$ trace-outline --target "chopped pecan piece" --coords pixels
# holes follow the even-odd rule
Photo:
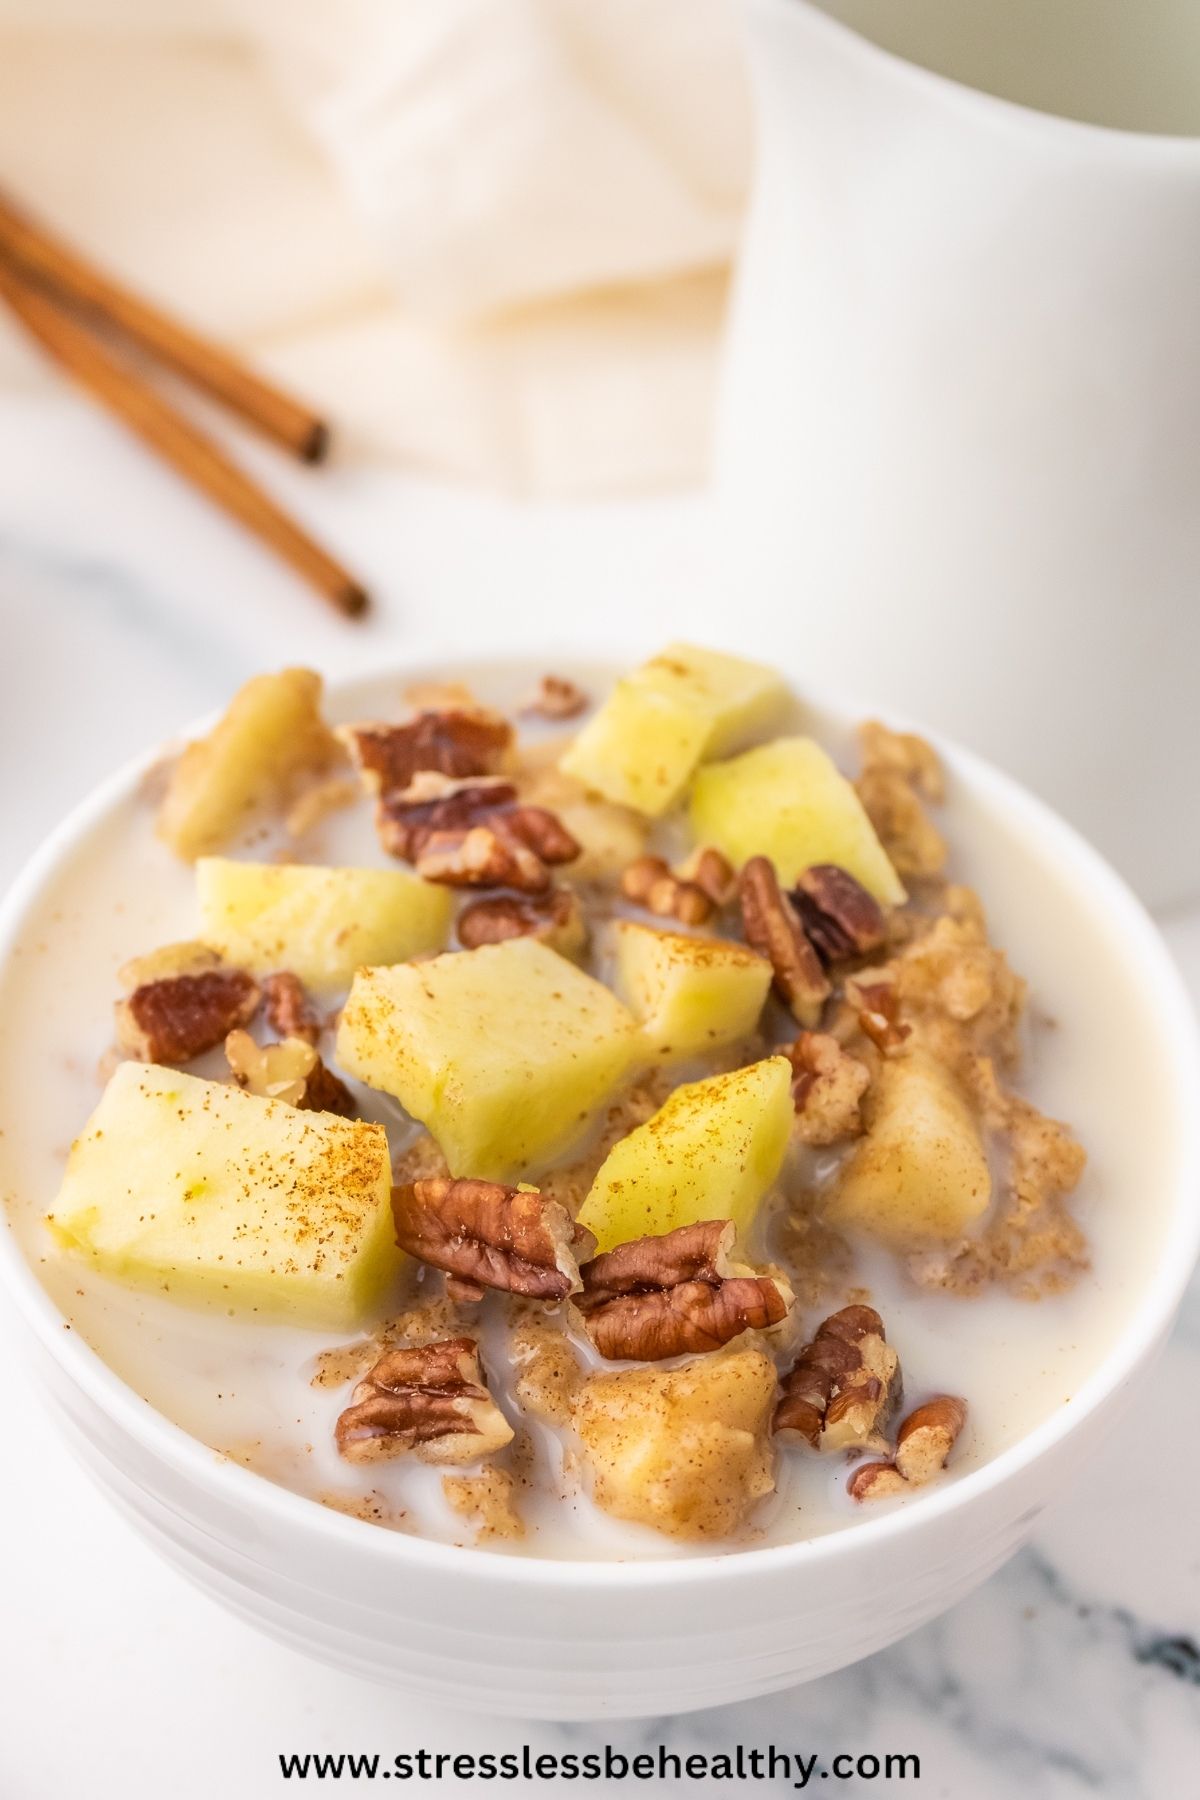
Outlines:
[[[367,788],[378,797],[386,797],[406,789],[420,772],[435,771],[454,779],[493,774],[504,765],[514,737],[511,725],[501,716],[482,708],[464,707],[422,712],[404,724],[364,724],[339,728],[337,734],[348,749]]]
[[[418,773],[408,787],[383,794],[376,809],[376,828],[383,848],[391,855],[413,862],[424,842],[436,832],[462,830],[485,819],[493,809],[516,801],[516,785],[502,776],[456,779],[433,772]]]
[[[783,1277],[757,1276],[734,1268],[728,1260],[736,1230],[731,1222],[718,1220],[686,1226],[665,1234],[628,1242],[582,1266],[583,1294],[575,1301],[592,1341],[603,1356],[611,1360],[656,1360],[680,1354],[714,1351],[749,1329],[765,1329],[780,1323],[789,1312],[793,1297]]]
[[[816,1032],[802,1032],[785,1051],[795,1073],[792,1090],[797,1117],[795,1132],[800,1141],[811,1146],[824,1146],[856,1134],[861,1130],[860,1101],[871,1079],[868,1068],[845,1050],[833,1036]]]
[[[239,1086],[261,1097],[276,1099],[301,1109],[336,1113],[349,1118],[357,1109],[346,1085],[326,1067],[312,1043],[295,1036],[261,1047],[243,1028],[230,1031],[225,1041],[226,1060]]]
[[[714,910],[713,900],[699,883],[676,876],[662,857],[648,855],[638,858],[624,870],[621,877],[621,891],[624,896],[657,916],[672,917],[684,924],[697,925],[705,922]]]
[[[248,1022],[260,1006],[260,988],[247,971],[226,967],[202,946],[176,945],[125,966],[121,977],[133,990],[115,1005],[117,1045],[125,1056],[149,1063],[183,1064],[221,1043],[229,1031]]]
[[[684,862],[676,867],[674,873],[681,881],[699,887],[719,910],[732,900],[737,890],[737,872],[722,853],[713,846],[700,846],[694,850]]]
[[[459,915],[457,928],[460,944],[470,949],[520,936],[533,936],[566,956],[580,955],[587,946],[587,929],[579,899],[571,889],[553,888],[543,896],[502,895],[473,901]]]
[[[919,1485],[929,1481],[944,1467],[966,1421],[967,1407],[963,1399],[948,1395],[939,1395],[917,1408],[902,1421],[897,1434],[895,1462],[900,1473],[909,1484]]]
[[[911,1026],[899,1020],[899,996],[891,980],[867,982],[849,980],[845,988],[847,1001],[857,1009],[860,1029],[884,1056],[894,1055],[911,1035]]]
[[[351,1403],[336,1420],[335,1440],[339,1453],[350,1462],[363,1463],[391,1459],[410,1452],[431,1464],[466,1463],[496,1451],[511,1441],[514,1432],[489,1395],[474,1338],[461,1337],[421,1346],[386,1351],[352,1392]]]
[[[537,691],[521,708],[522,713],[557,721],[571,719],[582,713],[590,703],[587,693],[570,679],[550,674],[541,677]]]
[[[771,962],[776,988],[801,1026],[815,1026],[831,987],[820,960],[790,900],[781,889],[772,863],[764,856],[751,857],[741,872],[739,891],[744,929],[748,944]]]
[[[847,1480],[847,1491],[852,1499],[859,1502],[882,1498],[893,1498],[906,1490],[907,1483],[894,1464],[882,1461],[858,1464]]]
[[[382,798],[377,811],[377,828],[385,850],[413,862],[421,875],[453,885],[511,886],[521,891],[542,891],[549,883],[549,866],[574,860],[580,845],[552,811],[536,806],[517,803],[517,790],[511,782],[492,778],[460,781],[430,773],[416,778],[409,788]]]
[[[783,1380],[783,1394],[774,1416],[774,1432],[797,1436],[815,1452],[837,1451],[870,1443],[899,1388],[898,1357],[887,1343],[882,1319],[872,1307],[852,1304],[826,1319]]]
[[[923,1485],[933,1479],[944,1467],[965,1423],[967,1412],[966,1402],[954,1396],[939,1395],[907,1416],[898,1429],[894,1461],[860,1465],[849,1478],[846,1491],[857,1501],[894,1497],[910,1487]]]
[[[348,1118],[357,1116],[357,1105],[349,1088],[328,1066],[318,1054],[312,1069],[306,1079],[304,1094],[300,1104],[303,1109],[331,1113]]]
[[[267,977],[262,984],[262,997],[267,1021],[280,1038],[300,1038],[312,1044],[317,1042],[322,1028],[321,1022],[311,1004],[301,980],[292,972],[281,971]]]
[[[576,1228],[565,1208],[534,1191],[471,1178],[432,1177],[393,1188],[393,1209],[399,1246],[422,1261],[477,1284],[544,1300],[561,1300],[581,1287],[575,1250]],[[582,1240],[591,1245],[590,1233]]]
[[[478,887],[509,887],[524,893],[540,893],[549,886],[551,866],[573,860],[580,848],[553,813],[534,806],[510,806],[490,811],[483,821],[463,828],[432,831],[422,839],[414,858],[414,867],[425,879],[451,886]]]
[[[883,945],[886,937],[886,922],[882,908],[870,893],[846,870],[831,864],[812,865],[801,874],[792,898],[807,936],[826,965],[866,956]]]

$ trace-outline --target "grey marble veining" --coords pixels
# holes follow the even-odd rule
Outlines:
[[[275,1649],[186,1589],[117,1524],[72,1470],[17,1368],[5,1401],[6,1428],[22,1445],[0,1492],[0,1539],[23,1547],[5,1566],[6,1629],[0,1641],[0,1686],[11,1723],[0,1736],[0,1791],[6,1800],[49,1800],[85,1790],[100,1800],[148,1800],[169,1785],[181,1800],[253,1800],[278,1790],[277,1749],[582,1749],[606,1742],[629,1754],[662,1742],[678,1753],[773,1745],[789,1753],[917,1753],[921,1782],[813,1782],[824,1793],[916,1792],[961,1800],[1152,1800],[1200,1793],[1200,1284],[1194,1282],[1177,1329],[1125,1422],[1086,1475],[1041,1521],[1032,1546],[954,1611],[869,1661],[798,1690],[708,1714],[599,1727],[541,1725],[421,1708]],[[371,631],[360,636],[281,587],[263,596],[235,544],[121,445],[112,446],[94,421],[68,407],[24,404],[0,460],[0,880],[8,880],[44,830],[114,764],[208,708],[254,667],[306,659],[338,670],[419,646],[423,637],[500,643],[507,609],[525,642],[569,638],[578,605],[614,643],[687,630],[713,605],[696,545],[694,500],[547,515],[428,490],[376,472],[338,490],[337,524],[369,545],[385,600]],[[1169,921],[1169,938],[1200,992],[1200,909]],[[783,1782],[686,1786],[704,1794],[794,1792]],[[52,1729],[50,1695],[72,1692],[74,1731]],[[131,482],[146,499],[136,534],[113,522],[129,518]],[[584,572],[571,593],[563,585],[573,559]],[[438,1792],[478,1792],[449,1780]]]

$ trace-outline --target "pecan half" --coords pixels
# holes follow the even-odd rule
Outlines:
[[[926,1484],[942,1470],[964,1426],[967,1414],[966,1401],[950,1395],[938,1395],[915,1410],[903,1420],[898,1430],[894,1461],[864,1464],[853,1472],[847,1483],[847,1492],[857,1501],[893,1497],[912,1487]]]
[[[783,1321],[793,1304],[790,1290],[782,1277],[758,1276],[735,1269],[728,1260],[736,1229],[730,1221],[715,1220],[682,1227],[666,1234],[630,1241],[582,1266],[583,1293],[575,1302],[595,1347],[609,1360],[651,1360],[718,1349],[748,1329],[766,1329]]]
[[[294,1037],[316,1044],[322,1028],[321,1022],[310,1002],[302,982],[293,972],[281,971],[266,977],[262,984],[262,996],[267,1022],[280,1038]]]
[[[326,1067],[312,1043],[300,1037],[288,1037],[277,1043],[260,1046],[246,1030],[236,1028],[225,1039],[225,1055],[231,1071],[240,1087],[261,1097],[276,1099],[301,1109],[336,1113],[348,1117],[356,1113],[354,1098],[343,1082]]]
[[[476,1284],[544,1300],[560,1300],[580,1289],[580,1274],[574,1249],[576,1228],[565,1208],[535,1191],[472,1178],[431,1177],[393,1188],[392,1200],[398,1245],[418,1259]]]
[[[588,934],[580,902],[572,889],[554,888],[543,896],[500,895],[471,902],[459,914],[457,929],[460,944],[470,949],[520,936],[533,936],[567,956],[580,955],[586,947]]]
[[[867,1066],[848,1053],[834,1036],[806,1030],[784,1051],[794,1070],[792,1090],[797,1117],[795,1131],[798,1140],[811,1146],[824,1146],[858,1133],[862,1128],[860,1101],[871,1079]]]
[[[404,724],[363,724],[339,728],[337,735],[348,749],[367,789],[380,798],[406,789],[418,773],[431,770],[456,779],[491,774],[503,766],[515,735],[508,721],[486,709],[464,707],[422,712]]]
[[[207,960],[193,972],[181,972],[139,982],[115,1007],[117,1044],[125,1057],[161,1064],[185,1064],[223,1041],[229,1031],[250,1021],[260,1004],[260,986],[246,970],[211,965]],[[127,974],[145,964],[127,965]]]
[[[339,1453],[350,1462],[364,1463],[391,1459],[410,1452],[434,1464],[466,1463],[496,1451],[511,1441],[514,1432],[489,1395],[474,1338],[462,1337],[386,1352],[352,1391],[351,1402],[336,1421],[335,1440]]]
[[[579,853],[579,844],[551,812],[535,806],[511,806],[489,812],[484,821],[461,829],[435,830],[424,838],[414,857],[414,867],[425,879],[451,886],[472,887],[509,887],[524,893],[540,893],[549,886],[551,866],[573,860]]]
[[[376,821],[381,843],[389,853],[410,860],[425,878],[453,885],[512,886],[521,891],[539,892],[549,884],[549,867],[575,859],[580,846],[554,814],[541,807],[517,803],[517,791],[513,783],[497,778],[456,781],[433,773],[417,777],[408,788],[380,799]]]
[[[569,679],[551,674],[542,676],[535,694],[521,707],[521,714],[539,716],[552,720],[566,720],[576,717],[586,709],[590,703],[586,692]]]
[[[885,943],[886,923],[882,908],[872,895],[846,870],[831,864],[818,864],[810,867],[801,874],[792,898],[806,934],[826,965],[868,955]]]
[[[804,929],[795,909],[780,887],[774,867],[766,856],[751,857],[742,870],[738,889],[747,943],[771,962],[776,988],[800,1025],[815,1026],[831,987],[819,958]]]
[[[714,909],[713,899],[699,883],[675,876],[664,858],[648,855],[639,858],[624,870],[621,877],[621,891],[624,896],[657,916],[672,917],[684,924],[697,925],[708,921]]]
[[[453,778],[434,772],[419,773],[407,787],[382,794],[376,809],[376,828],[382,846],[389,854],[412,862],[426,839],[439,830],[459,830],[482,820],[493,808],[516,801],[516,786],[504,777]]]
[[[774,1432],[800,1438],[812,1450],[824,1453],[869,1444],[899,1387],[897,1355],[887,1343],[881,1316],[870,1306],[851,1305],[825,1319],[782,1382],[783,1394],[774,1416]]]

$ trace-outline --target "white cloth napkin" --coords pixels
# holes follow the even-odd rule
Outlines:
[[[716,338],[747,177],[749,130],[736,27],[725,0],[0,0],[0,182],[119,273],[251,354],[329,411],[349,443],[443,472],[548,495],[694,480],[703,470]],[[49,378],[7,324],[0,342],[0,382]]]

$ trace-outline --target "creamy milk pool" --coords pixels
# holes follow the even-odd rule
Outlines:
[[[99,1098],[98,1066],[110,1045],[117,968],[129,957],[196,932],[193,876],[153,836],[153,805],[144,791],[115,805],[62,869],[3,986],[5,1033],[0,1059],[4,1131],[3,1186],[19,1242],[70,1324],[143,1399],[214,1450],[314,1499],[365,1509],[385,1522],[455,1543],[473,1536],[441,1498],[441,1471],[406,1459],[357,1468],[337,1457],[331,1433],[348,1390],[311,1384],[315,1358],[339,1342],[335,1337],[188,1308],[111,1283],[56,1250],[42,1221],[58,1185],[68,1146]],[[979,803],[953,791],[944,818],[955,876],[976,885],[988,906],[992,934],[1031,983],[1033,1020],[1019,1084],[1044,1110],[1073,1124],[1090,1159],[1072,1207],[1091,1241],[1092,1267],[1067,1294],[1027,1303],[999,1291],[970,1299],[919,1291],[882,1250],[860,1254],[855,1276],[884,1318],[912,1399],[947,1390],[966,1397],[971,1414],[949,1480],[996,1455],[1066,1404],[1122,1327],[1155,1256],[1154,1196],[1140,1185],[1137,1132],[1129,1129],[1128,1047],[1108,1042],[1106,981],[1118,982],[1099,928],[1073,908],[990,823]],[[535,1449],[538,1491],[522,1504],[528,1535],[509,1552],[566,1558],[659,1557],[709,1553],[604,1515],[578,1492],[553,1430],[527,1419]],[[740,1545],[790,1541],[844,1528],[864,1515],[845,1495],[845,1465],[785,1451],[778,1456],[778,1492],[759,1508]],[[383,865],[366,805],[327,819],[298,849],[303,860]],[[362,685],[333,699],[340,717],[397,716],[405,682],[396,678]],[[528,670],[488,676],[464,673],[491,704],[509,706],[530,687]],[[397,1106],[373,1094],[363,1110],[390,1125],[395,1150],[409,1128]],[[825,720],[805,707],[805,724],[837,752],[843,745]],[[485,1365],[500,1368],[488,1326],[481,1331]],[[250,853],[269,856],[279,841],[260,833]],[[569,670],[597,692],[594,671]],[[1143,1061],[1137,1078],[1154,1082]],[[802,1321],[814,1327],[826,1308]]]

